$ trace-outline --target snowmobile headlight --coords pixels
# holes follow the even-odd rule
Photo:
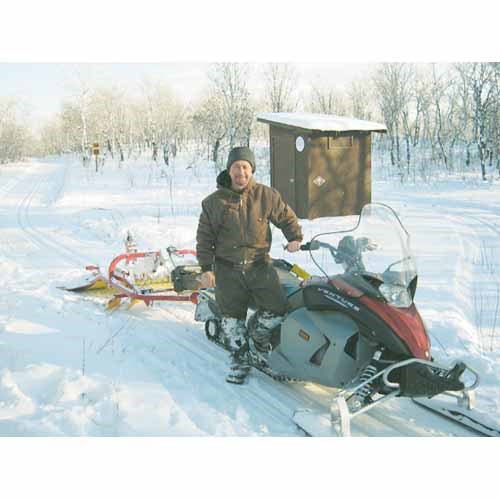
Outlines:
[[[390,304],[396,307],[410,307],[413,302],[412,298],[406,287],[400,285],[386,284],[380,284],[379,291]]]

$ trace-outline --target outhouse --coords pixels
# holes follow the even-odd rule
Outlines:
[[[262,113],[257,115],[257,120],[270,125],[271,185],[279,191],[284,199],[294,210],[300,218],[311,219],[328,216],[351,215],[359,214],[363,206],[371,201],[371,132],[387,132],[386,126],[382,124],[356,119],[323,114],[301,113]]]

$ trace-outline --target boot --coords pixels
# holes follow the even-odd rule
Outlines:
[[[247,329],[243,320],[227,317],[223,317],[221,323],[221,327],[224,337],[226,346],[230,351],[230,370],[226,380],[228,383],[242,384],[249,373],[251,368],[248,356],[248,349],[249,351]]]
[[[284,316],[274,314],[268,311],[259,310],[253,315],[249,321],[249,334],[252,339],[255,349],[261,361],[267,365],[267,357],[272,349],[271,338],[273,329],[279,325],[283,320]]]
[[[226,378],[226,382],[230,383],[239,384],[243,384],[250,371],[251,367],[248,357],[248,350],[244,353],[231,353],[230,358],[230,369],[228,374]]]

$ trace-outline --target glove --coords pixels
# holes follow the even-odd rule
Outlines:
[[[207,271],[203,273],[202,273],[200,281],[200,288],[214,288],[215,286],[215,276],[213,272],[211,271]]]
[[[289,252],[297,252],[299,249],[300,251],[301,242],[297,241],[292,241],[287,244],[286,249]]]

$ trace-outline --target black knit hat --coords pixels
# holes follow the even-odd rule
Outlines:
[[[233,162],[237,161],[242,160],[246,161],[250,163],[252,167],[252,173],[254,173],[256,168],[254,155],[251,149],[247,147],[235,147],[230,151],[227,162],[226,167],[228,172]]]

